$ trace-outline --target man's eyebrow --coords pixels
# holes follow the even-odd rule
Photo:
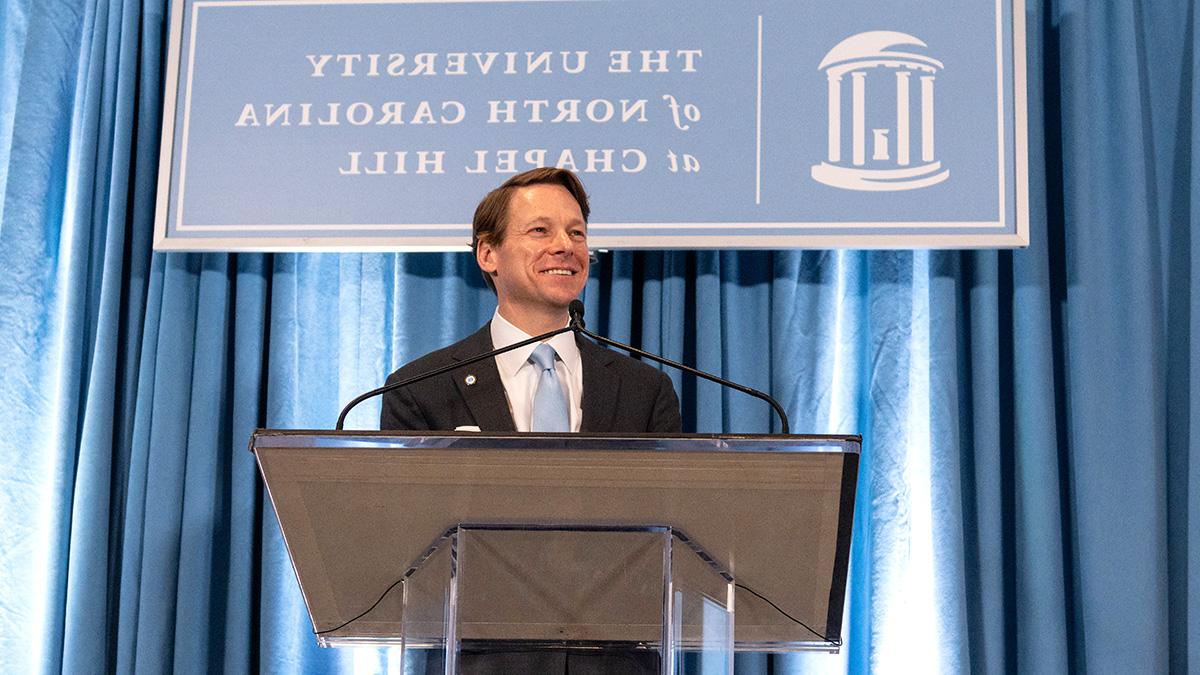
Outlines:
[[[536,224],[553,224],[553,219],[547,216],[538,216],[519,225],[519,227],[527,227]],[[587,223],[581,219],[573,219],[567,224],[571,226],[582,226],[586,227]]]
[[[550,222],[549,218],[544,216],[540,216],[519,224],[518,227],[522,227],[522,228],[537,224],[545,224]]]

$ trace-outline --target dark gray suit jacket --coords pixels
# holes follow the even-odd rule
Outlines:
[[[599,346],[585,338],[577,336],[583,371],[581,432],[680,433],[682,424],[678,400],[670,379],[662,372],[642,362]],[[384,394],[380,426],[381,430],[431,430],[450,431],[461,426],[477,426],[483,432],[516,431],[495,359],[487,359]],[[402,367],[387,378],[388,384],[399,381],[493,350],[489,323],[462,341],[424,356]]]

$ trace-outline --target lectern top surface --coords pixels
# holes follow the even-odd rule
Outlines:
[[[563,433],[490,433],[468,432],[291,430],[257,430],[251,440],[251,449],[275,447],[330,447],[451,448],[472,449],[487,448],[530,449],[671,451],[684,452],[813,452],[860,453],[861,437],[856,435],[691,434]]]

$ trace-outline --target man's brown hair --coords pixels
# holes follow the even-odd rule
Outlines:
[[[508,209],[513,195],[520,188],[541,184],[561,185],[569,192],[578,204],[585,224],[588,220],[590,212],[587,194],[581,182],[575,174],[569,170],[553,167],[543,167],[530,170],[511,177],[498,187],[489,192],[478,204],[473,217],[471,249],[477,253],[479,242],[485,242],[492,246],[497,246],[502,243],[506,235]],[[484,277],[489,287],[496,290],[489,274],[484,273]]]

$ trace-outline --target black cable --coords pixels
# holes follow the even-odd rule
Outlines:
[[[314,629],[314,635],[321,635],[336,631],[361,618],[375,609],[394,588],[405,580],[408,575],[406,574],[389,586],[371,606],[356,616],[335,627],[318,631]]]
[[[794,617],[766,597],[754,590],[744,585],[735,582],[734,586],[750,593],[766,602],[773,608],[785,617],[804,628],[822,640],[840,648],[842,644],[840,637],[836,639],[832,639],[827,636],[823,635],[800,620]]]
[[[820,639],[839,648],[843,645],[841,638],[833,639],[820,633],[801,620],[797,619],[766,597],[749,587],[735,582],[734,586],[750,593],[766,602],[783,616],[801,626]],[[314,631],[314,635],[322,635],[339,630],[361,618],[375,609],[394,588],[405,580],[410,575],[406,573],[387,588],[371,606],[356,616],[335,627],[319,631]]]

